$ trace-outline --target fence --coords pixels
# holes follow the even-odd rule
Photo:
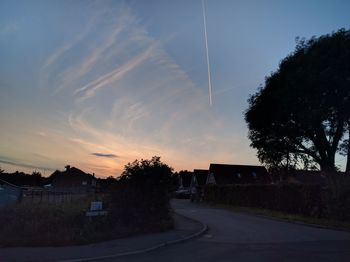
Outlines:
[[[14,205],[19,202],[24,203],[36,203],[34,204],[47,203],[58,204],[60,203],[73,201],[87,196],[89,192],[80,191],[73,188],[68,189],[65,191],[60,191],[56,190],[37,187],[20,187],[12,184],[0,179],[0,208],[9,206]]]
[[[61,191],[56,191],[40,189],[28,189],[23,191],[21,202],[24,203],[55,203],[60,204],[58,203],[68,202],[79,199],[86,196],[88,195],[86,193],[78,192],[80,193]]]

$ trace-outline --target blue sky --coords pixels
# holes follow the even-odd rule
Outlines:
[[[172,1],[168,0],[128,1],[0,1],[0,166],[6,170],[39,170],[48,174],[54,169],[61,169],[68,163],[100,176],[117,175],[128,162],[157,155],[176,169],[207,168],[211,162],[242,164],[258,164],[255,150],[250,148],[243,113],[247,106],[247,99],[264,81],[264,77],[277,69],[279,61],[294,49],[296,36],[305,37],[317,36],[350,26],[350,1],[242,1],[206,0],[208,40],[212,79],[213,105],[209,105],[201,0]],[[339,157],[336,164],[343,166],[346,159]]]

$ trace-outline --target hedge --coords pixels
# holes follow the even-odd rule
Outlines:
[[[274,210],[294,214],[298,214],[315,217],[326,217],[346,220],[350,219],[350,192],[348,191],[335,198],[332,190],[323,188],[317,185],[308,185],[286,184],[284,185],[208,185],[204,187],[204,200],[207,202],[237,206],[260,208]]]

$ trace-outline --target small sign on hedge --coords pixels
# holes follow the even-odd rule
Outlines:
[[[89,217],[98,216],[102,216],[107,215],[108,212],[102,209],[102,201],[92,201],[90,204],[90,209],[86,212],[86,216]]]

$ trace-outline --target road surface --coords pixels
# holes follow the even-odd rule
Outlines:
[[[199,261],[203,262],[208,261],[245,261],[266,261],[270,262],[279,261],[331,261],[338,262],[342,261],[346,262],[350,261],[350,233],[346,232],[317,228],[273,220],[211,207],[191,203],[187,200],[174,200],[173,205],[176,212],[200,221],[208,225],[209,229],[206,234],[199,238],[187,242],[166,247],[144,254],[112,259],[111,261],[166,261],[164,262],[177,261],[183,262],[190,261]]]

